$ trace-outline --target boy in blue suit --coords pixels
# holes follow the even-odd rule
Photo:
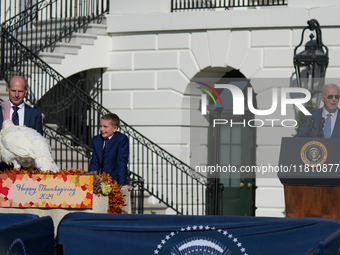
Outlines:
[[[128,185],[127,174],[127,166],[129,154],[129,140],[127,136],[117,131],[121,122],[119,118],[116,114],[110,113],[101,117],[100,124],[100,129],[101,135],[98,135],[92,138],[92,142],[93,150],[92,157],[90,162],[89,171],[96,171],[99,173],[105,172],[111,176],[113,180],[116,180],[118,184],[122,185],[129,190],[133,189]]]

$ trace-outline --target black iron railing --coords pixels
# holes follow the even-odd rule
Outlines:
[[[43,135],[48,139],[51,149],[52,156],[55,160],[56,163],[60,169],[82,169],[87,170],[90,162],[92,149],[64,135],[57,130],[46,124],[43,124],[43,128],[44,132]]]
[[[144,179],[145,190],[159,199],[163,203],[174,210],[177,214],[204,214],[206,178],[192,170],[190,167],[142,135],[123,121],[119,130],[130,137],[130,156],[129,167],[130,171],[139,175]]]
[[[63,38],[66,38],[72,34],[95,20],[100,22],[103,15],[109,11],[109,0],[54,0],[26,1],[24,6],[22,0],[3,0],[5,9],[3,13],[5,22],[1,25],[19,41],[33,52],[37,52],[41,51],[57,42],[61,42]],[[9,7],[9,11],[5,10]]]
[[[144,212],[144,179],[140,176],[130,171],[129,172],[129,183],[132,188],[133,188],[130,194],[131,195],[130,199],[131,203],[131,213],[134,214],[143,214]]]
[[[221,183],[218,184],[218,188],[216,191],[216,179],[213,178],[208,181],[206,192],[206,201],[205,214],[208,215],[223,215],[223,197],[224,185]]]
[[[273,6],[278,6],[287,5],[288,0],[171,0],[171,12],[183,11],[194,10],[203,10],[226,9],[240,7],[250,7]]]
[[[12,75],[21,75],[27,78],[29,87],[26,100],[36,108],[42,111],[45,116],[45,123],[55,123],[58,128],[58,133],[50,131],[45,131],[46,136],[56,139],[61,134],[67,134],[70,139],[67,147],[69,154],[61,152],[55,152],[56,161],[60,163],[62,168],[68,168],[69,158],[79,160],[80,167],[85,168],[92,151],[84,141],[83,134],[88,140],[89,134],[93,136],[99,133],[99,126],[100,116],[110,112],[85,92],[53,69],[38,56],[36,51],[42,49],[51,42],[39,44],[44,46],[34,47],[26,40],[20,42],[16,36],[16,31],[23,30],[16,24],[22,24],[16,17],[16,21],[6,22],[1,31],[1,77],[7,81]],[[154,196],[178,214],[204,214],[206,179],[202,176],[198,175],[187,165],[142,135],[122,120],[120,130],[130,138],[130,149],[129,170],[143,178],[145,191]],[[31,24],[39,24],[40,19],[33,10],[37,12],[46,12],[48,6],[36,5],[36,9],[30,8],[27,14],[20,13],[17,17],[26,20]],[[68,1],[48,1],[49,4],[70,2]],[[84,147],[78,152],[74,152],[74,148],[80,146]],[[40,5],[47,1],[39,1]],[[75,153],[79,156],[73,155]]]

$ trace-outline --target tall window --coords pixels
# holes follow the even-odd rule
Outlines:
[[[233,115],[232,107],[221,112],[211,110],[209,116],[211,124],[217,118],[229,121],[225,124],[222,124],[217,127],[209,126],[208,157],[208,165],[218,165],[222,167],[226,167],[232,171],[220,173],[219,178],[224,187],[223,196],[223,215],[246,215],[250,216],[255,214],[255,192],[254,177],[248,173],[246,175],[239,172],[241,166],[250,166],[255,164],[256,140],[256,128],[248,126],[248,121],[254,119],[254,115],[248,110],[245,103],[245,114],[242,116]],[[238,78],[242,75],[236,70],[225,75],[222,79],[228,78],[228,80],[234,76]],[[245,91],[251,86],[247,81],[247,85],[242,90]],[[219,131],[219,142],[217,139]],[[218,93],[222,93],[221,89]],[[244,93],[246,101],[246,93]]]

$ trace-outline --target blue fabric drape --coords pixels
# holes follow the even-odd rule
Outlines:
[[[308,254],[309,255],[339,255],[340,253],[340,230],[338,230],[328,237],[320,242],[317,247],[311,250]]]
[[[5,226],[0,228],[0,254],[17,255],[53,255],[54,250],[54,230],[52,218],[48,216],[45,217],[27,220],[17,223]]]
[[[306,254],[312,249],[318,246],[319,242],[331,235],[340,228],[340,221],[328,219],[308,218],[277,218],[222,216],[136,215],[124,215],[77,213],[72,213],[65,216],[59,225],[57,243],[63,245],[64,255],[79,254],[169,254],[177,255],[184,254],[224,254],[261,255],[272,254],[279,255]]]
[[[0,213],[0,227],[2,227],[13,224],[21,222],[28,220],[39,218],[39,216],[34,214],[12,213]]]

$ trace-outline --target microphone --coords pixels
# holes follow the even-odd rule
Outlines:
[[[314,127],[315,119],[316,118],[312,117],[311,118],[308,125],[309,129],[315,128]]]
[[[326,118],[322,117],[319,123],[318,127],[316,131],[316,136],[319,136],[319,134],[321,131],[322,130],[323,130],[325,123],[325,119]]]
[[[309,130],[312,135],[312,137],[314,137],[313,134],[313,129],[315,129],[314,125],[315,121],[315,117],[311,117],[311,118],[308,125]]]
[[[323,129],[325,124],[325,119],[323,116],[320,121],[319,126],[322,130]]]

